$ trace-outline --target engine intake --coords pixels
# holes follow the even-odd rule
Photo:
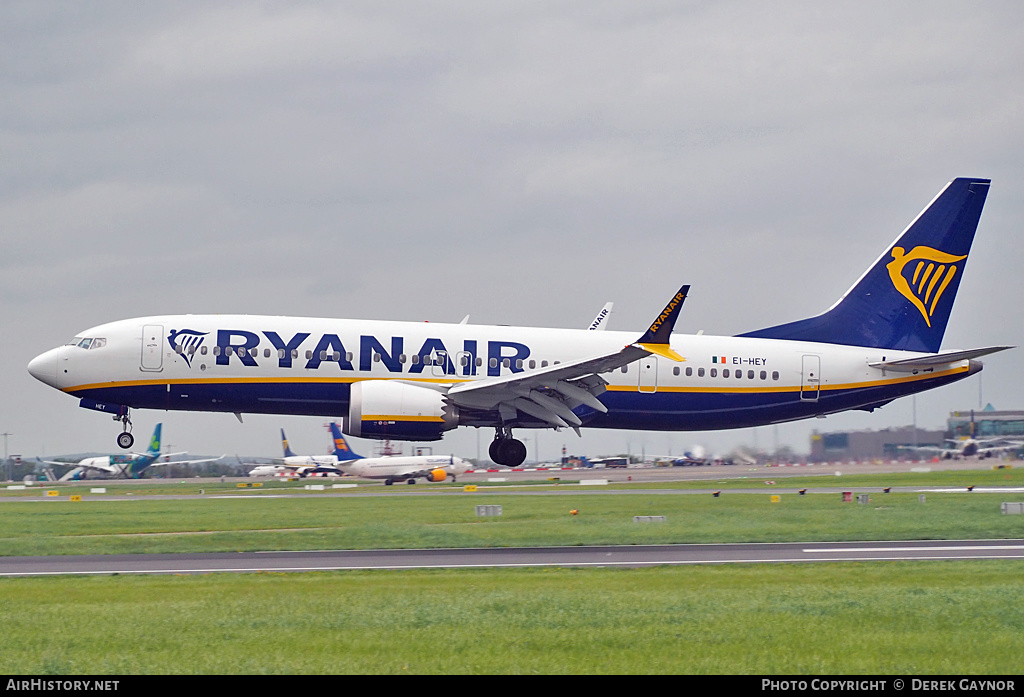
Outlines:
[[[402,382],[381,380],[365,380],[352,384],[348,416],[343,421],[343,432],[354,437],[420,441],[440,440],[445,432],[458,426],[458,408],[444,403],[442,394],[432,389]]]

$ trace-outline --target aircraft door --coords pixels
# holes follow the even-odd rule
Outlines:
[[[657,391],[657,356],[651,355],[637,361],[639,373],[638,382],[638,391],[644,393],[653,393]]]
[[[451,373],[452,366],[446,351],[439,350],[431,353],[430,359],[432,364],[432,374],[436,377],[445,377]]]
[[[476,367],[473,354],[466,351],[461,351],[456,354],[456,365],[455,367],[456,373],[465,376],[469,376],[476,375]]]
[[[162,325],[145,325],[142,332],[141,359],[141,369],[145,371],[158,372],[162,370],[162,345],[163,329]]]
[[[804,401],[817,402],[820,390],[820,356],[816,355],[803,355],[802,360],[801,387],[800,400]]]

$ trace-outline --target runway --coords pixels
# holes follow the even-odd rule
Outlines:
[[[20,557],[0,557],[0,576],[98,575],[119,574],[184,574],[327,571],[331,570],[553,567],[639,567],[663,565],[795,563],[853,561],[884,561],[991,559],[1024,559],[1024,540],[966,540],[962,541],[866,541],[854,542],[621,546],[391,550],[346,550],[277,552]]]

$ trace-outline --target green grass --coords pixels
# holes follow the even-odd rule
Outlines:
[[[631,569],[503,569],[24,578],[0,578],[0,674],[521,674],[676,674],[881,675],[1018,674],[1024,643],[1024,561],[981,561],[689,566]],[[901,475],[919,486],[1020,485],[1015,471],[757,479],[735,485],[764,487],[763,494],[740,493],[708,482],[625,486],[631,493],[611,493],[613,488],[540,485],[467,493],[456,487],[423,497],[415,487],[372,490],[387,496],[305,494],[294,498],[133,498],[145,493],[197,494],[196,484],[132,483],[108,487],[120,501],[89,501],[88,489],[60,489],[62,497],[82,491],[85,500],[10,500],[0,503],[0,553],[7,555],[310,549],[901,539],[1024,538],[1024,516],[1001,515],[1000,502],[1024,499],[1024,494],[928,493],[923,504],[916,493],[872,493],[870,504],[843,503],[839,494],[795,494],[802,486],[901,486]],[[474,505],[502,504],[501,517],[476,518]],[[666,523],[633,524],[633,515],[666,515]],[[686,487],[722,489],[721,497],[685,492]],[[238,491],[232,483],[201,485],[209,492]]]
[[[339,549],[807,541],[811,540],[1024,538],[1024,516],[1002,515],[1000,505],[1003,500],[1022,500],[1022,495],[963,493],[928,494],[923,504],[916,493],[872,493],[870,504],[844,503],[840,494],[780,494],[780,502],[772,503],[770,490],[762,494],[724,493],[717,499],[710,495],[658,492],[632,494],[561,488],[557,493],[537,494],[456,493],[442,496],[361,496],[236,499],[142,499],[117,502],[91,501],[8,502],[0,506],[0,553],[5,555],[150,553],[300,549]],[[477,518],[475,504],[501,504],[501,517]],[[633,523],[635,515],[662,515],[664,523]]]
[[[18,579],[0,579],[0,674],[308,673],[347,673],[778,674],[1017,674],[1024,641],[1024,563],[972,561],[598,569],[377,571],[237,575]]]

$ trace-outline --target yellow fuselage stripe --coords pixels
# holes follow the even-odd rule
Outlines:
[[[468,379],[432,378],[413,378],[404,377],[306,377],[302,378],[282,377],[244,377],[196,379],[153,379],[85,384],[61,389],[67,393],[89,390],[162,385],[269,384],[343,384],[371,380],[400,380],[410,382],[448,384],[472,382]],[[657,392],[700,393],[773,393],[801,391],[835,391],[883,386],[924,380],[967,372],[970,366],[964,366],[943,371],[910,375],[903,377],[850,383],[810,385],[801,386],[797,385],[770,387],[730,387],[723,385],[697,386],[656,385]],[[637,385],[607,385],[607,391],[627,392],[640,390]],[[653,385],[644,389],[653,389]]]

